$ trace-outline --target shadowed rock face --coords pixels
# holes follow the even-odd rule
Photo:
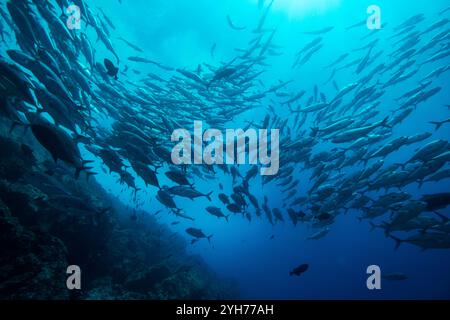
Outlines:
[[[127,279],[125,283],[125,287],[129,290],[134,292],[145,293],[154,288],[155,285],[165,280],[172,275],[170,271],[166,266],[162,265],[160,266],[156,266],[152,267],[148,270],[132,275]]]
[[[137,219],[130,219],[124,206],[111,198],[93,181],[87,182],[83,179],[75,180],[71,170],[60,169],[45,173],[49,162],[48,156],[44,152],[25,155],[28,149],[20,145],[18,138],[0,137],[0,146],[8,146],[0,156],[0,299],[209,299],[237,297],[236,292],[230,284],[219,279],[196,257],[188,256],[185,252],[185,241],[176,236],[169,238],[170,232],[156,222],[154,218],[144,212],[137,212]],[[82,271],[82,290],[69,291],[66,287],[67,267],[73,264],[79,265]],[[31,138],[27,143],[33,145]]]
[[[68,299],[69,293],[65,288],[65,276],[64,271],[67,264],[67,252],[63,244],[58,238],[42,232],[36,231],[32,231],[28,228],[23,227],[19,222],[17,218],[12,216],[10,211],[3,202],[0,202],[0,249],[2,253],[0,256],[0,297],[3,299]]]

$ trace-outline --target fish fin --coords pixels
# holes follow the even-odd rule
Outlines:
[[[225,215],[225,218],[228,223],[229,221],[229,219],[228,219],[230,215]]]
[[[389,237],[396,241],[395,250],[397,250],[398,249],[402,242],[404,242],[404,240],[398,238],[392,235],[389,235]]]
[[[396,165],[402,168],[402,170],[406,168],[405,167],[407,163],[394,163],[394,165]]]
[[[422,180],[418,180],[417,183],[418,181],[418,187],[421,188],[424,182],[423,178]]]
[[[386,237],[389,237],[390,236],[389,225],[387,222],[383,222],[378,226],[383,229],[384,229],[384,233]]]
[[[112,209],[112,207],[105,207],[98,211],[99,214],[104,214]]]
[[[80,134],[76,133],[75,135],[74,133],[73,140],[76,142],[78,142],[85,139],[89,139],[89,138]]]
[[[446,222],[450,220],[450,218],[448,218],[442,214],[436,211],[433,211],[433,213],[434,213],[440,217],[444,222]]]

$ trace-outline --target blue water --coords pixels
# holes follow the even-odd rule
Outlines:
[[[189,251],[200,255],[219,275],[237,280],[242,298],[263,299],[333,299],[450,298],[450,250],[423,250],[408,244],[402,244],[398,250],[394,250],[395,243],[379,230],[371,231],[367,221],[358,222],[359,213],[354,210],[339,216],[326,237],[319,240],[304,240],[315,231],[301,224],[295,227],[287,220],[272,227],[265,219],[254,219],[250,222],[238,215],[231,217],[229,223],[207,214],[205,208],[211,204],[205,198],[194,201],[177,198],[176,203],[189,215],[195,217],[195,222],[182,220],[180,224],[169,227],[190,239],[183,230],[193,226],[213,235],[211,242],[201,241],[191,246]],[[270,65],[260,79],[268,86],[281,80],[295,80],[288,90],[307,90],[309,96],[315,84],[331,97],[335,92],[331,84],[321,85],[328,78],[330,70],[323,72],[323,66],[332,62],[340,55],[367,44],[370,40],[360,41],[361,37],[371,32],[364,27],[345,32],[345,28],[366,18],[366,8],[375,3],[382,9],[382,23],[389,25],[379,33],[393,34],[392,29],[414,14],[423,13],[427,19],[419,25],[421,30],[438,20],[437,13],[448,6],[448,1],[442,0],[425,1],[385,0],[370,1],[360,0],[275,0],[273,9],[267,18],[266,27],[279,27],[274,40],[284,55],[270,58],[266,61]],[[237,55],[233,48],[248,48],[248,42],[255,36],[250,32],[257,24],[261,13],[255,0],[194,1],[174,0],[139,0],[127,1],[95,0],[95,6],[101,7],[112,20],[122,36],[144,49],[146,57],[174,67],[195,70],[200,62],[216,65],[220,61],[229,61]],[[442,86],[444,90],[420,106],[400,125],[394,129],[394,137],[435,130],[428,122],[448,118],[449,110],[443,106],[449,103],[449,73],[433,80],[433,86]],[[323,35],[325,46],[307,64],[297,69],[291,69],[295,53],[316,36],[301,35],[302,31],[318,30],[327,26],[335,26],[333,32]],[[437,67],[450,62],[449,58],[424,66],[412,79],[389,88],[381,100],[380,111],[392,110],[393,99],[415,87],[418,80]],[[368,290],[366,286],[366,267],[378,264],[384,273],[402,272],[408,276],[407,281],[391,282],[382,280],[382,290]],[[270,207],[283,208],[282,192],[273,184],[262,187],[258,175],[249,188],[262,203],[263,196],[268,195]],[[220,169],[216,181],[212,183],[196,179],[195,186],[200,191],[213,191],[214,205],[222,206],[217,198],[219,181],[230,194],[232,189],[231,176],[222,175]],[[132,204],[132,191],[117,184],[117,177],[106,175],[101,170],[97,180],[126,203]],[[427,183],[419,190],[416,183],[403,189],[418,197],[422,194],[449,191],[450,183],[448,179],[438,183]],[[155,200],[155,189],[145,187],[142,181],[138,179],[138,187],[146,190],[138,193],[138,199],[145,202],[144,208],[151,213],[163,207]],[[420,145],[416,144],[402,149],[385,158],[385,166],[407,160]],[[231,128],[240,127],[244,119],[262,119],[265,115],[260,111],[250,111],[226,126]],[[337,73],[335,80],[341,87],[358,79],[352,71],[344,70]],[[296,178],[300,178],[299,194],[307,192],[310,171],[299,172]],[[301,263],[309,263],[309,270],[300,277],[290,277],[288,272]],[[133,51],[121,42],[115,41],[115,48],[124,55],[135,55]],[[166,211],[158,216],[159,222],[169,224],[177,219]],[[432,137],[448,139],[450,126],[444,126]],[[226,19],[228,13],[236,26],[247,26],[245,31],[235,31],[228,26]],[[131,67],[145,72],[152,67],[127,62]],[[391,50],[387,43],[382,40],[377,49]],[[215,60],[210,56],[210,49],[216,43]],[[109,56],[100,46],[96,56]],[[279,105],[277,112],[287,116],[288,111]],[[426,35],[420,40],[423,46],[432,35]],[[384,59],[390,61],[384,54],[369,70]],[[247,166],[239,170],[245,174]],[[165,179],[161,184],[170,184]],[[357,54],[364,55],[366,50]]]

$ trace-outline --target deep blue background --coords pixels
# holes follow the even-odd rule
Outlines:
[[[273,227],[265,220],[254,220],[250,223],[240,216],[231,217],[229,224],[209,215],[203,209],[210,204],[207,200],[184,201],[177,198],[178,205],[196,219],[195,223],[184,221],[170,228],[183,234],[187,227],[195,226],[213,235],[211,246],[204,240],[191,247],[192,252],[200,254],[219,274],[237,279],[243,298],[333,299],[358,298],[450,298],[450,250],[422,250],[407,244],[394,251],[394,242],[378,230],[371,232],[367,221],[359,222],[357,216],[361,213],[353,212],[339,216],[328,236],[318,241],[305,240],[313,231],[304,226],[294,227],[287,221]],[[96,0],[95,5],[103,8],[117,27],[118,34],[146,49],[146,57],[176,67],[194,70],[199,63],[205,62],[217,65],[219,61],[231,60],[236,54],[233,48],[246,48],[254,35],[249,31],[257,24],[259,13],[256,1],[246,0],[198,0],[194,1],[176,0],[124,0],[122,5],[112,0]],[[275,0],[274,9],[268,18],[267,25],[279,27],[274,43],[283,47],[284,56],[269,59],[271,71],[262,75],[266,84],[270,85],[280,80],[295,80],[291,88],[311,90],[316,83],[324,93],[332,96],[334,88],[320,85],[329,77],[329,71],[323,72],[323,66],[333,61],[341,54],[367,44],[359,39],[370,31],[363,27],[346,33],[345,28],[366,18],[366,8],[373,3],[382,8],[382,22],[389,24],[381,33],[392,34],[392,28],[416,13],[424,13],[428,19],[418,27],[423,29],[439,19],[436,13],[450,5],[446,0],[421,1],[355,0],[336,1],[296,0]],[[395,128],[393,136],[408,135],[434,130],[428,121],[448,118],[449,110],[443,106],[449,103],[449,77],[447,73],[434,82],[433,86],[441,85],[445,89],[417,109],[401,126]],[[325,47],[302,68],[291,70],[294,54],[315,37],[300,34],[304,31],[320,29],[327,26],[335,26],[335,30],[324,37]],[[440,65],[450,63],[448,59],[425,67],[411,80],[389,88],[379,108],[385,112],[397,107],[392,100],[413,88],[421,77]],[[382,281],[382,291],[369,291],[366,287],[366,267],[372,264],[379,265],[384,273],[402,272],[410,278],[401,282]],[[283,207],[281,193],[275,186],[262,188],[258,177],[251,186],[251,192],[262,201],[263,195],[268,195],[270,207]],[[105,186],[126,202],[131,199],[131,192],[117,184],[117,177],[100,174],[98,178]],[[426,183],[419,191],[415,183],[404,189],[416,195],[449,190],[449,179],[437,184]],[[222,182],[227,192],[231,193],[231,177],[220,176],[214,184],[196,180],[196,188],[204,192],[214,190],[214,196],[218,193],[218,183]],[[152,212],[162,207],[155,199],[155,189],[138,193],[138,198],[146,202],[145,208]],[[419,145],[415,144],[385,159],[386,165],[406,160]],[[336,75],[337,82],[341,87],[358,79],[352,72],[344,71]],[[310,269],[300,277],[290,277],[288,272],[300,263],[310,263]],[[137,54],[120,42],[112,39],[122,56]],[[247,30],[240,32],[230,29],[226,21],[228,13],[237,26],[247,26]],[[308,183],[308,172],[300,173],[300,192],[306,192]],[[432,138],[449,138],[449,126],[444,126]],[[173,215],[165,213],[158,216],[161,222],[170,223],[176,219]],[[131,68],[153,71],[151,67],[126,62]],[[216,59],[210,57],[210,48],[217,42]],[[378,47],[390,51],[389,43],[381,42]],[[263,113],[246,114],[246,117],[261,118]],[[243,124],[237,121],[228,125],[235,129]],[[97,54],[97,59],[109,54],[100,50]],[[280,107],[277,111],[282,115],[288,114]],[[216,206],[221,204],[215,196]],[[139,186],[144,189],[143,183],[139,180]],[[268,240],[273,233],[275,240]],[[422,46],[428,39],[422,38]]]

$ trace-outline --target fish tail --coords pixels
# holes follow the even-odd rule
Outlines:
[[[82,164],[84,167],[85,164],[92,163],[95,161],[93,160],[82,160]]]
[[[311,135],[312,137],[316,137],[320,129],[317,127],[312,127],[310,128],[311,130]]]
[[[436,122],[432,121],[428,123],[433,124],[436,126],[435,131],[436,131],[442,126],[443,122]]]
[[[90,176],[93,176],[99,174],[95,172],[87,172],[86,175],[86,181],[89,181]]]
[[[392,126],[388,124],[389,117],[388,116],[384,118],[380,125],[380,126],[388,128],[392,128]]]
[[[94,162],[91,160],[82,160],[82,164],[81,167],[76,168],[75,175],[75,179],[78,179],[80,175],[81,172],[83,171],[92,169],[94,167],[87,167],[86,164]]]
[[[205,195],[210,202],[212,201],[211,196],[213,192],[212,190],[210,193],[209,191],[209,193]]]
[[[378,226],[383,229],[384,229],[384,233],[386,237],[389,237],[390,234],[389,225],[387,222],[383,222]]]
[[[14,121],[11,125],[9,131],[10,135],[12,133],[16,126],[23,126],[25,129],[25,133],[26,131],[30,126],[31,125],[25,124],[23,123],[18,121]]]
[[[364,164],[364,166],[367,166],[367,164],[370,159],[371,158],[362,158],[361,160]]]
[[[370,231],[372,232],[374,230],[378,227],[380,227],[374,223],[370,221],[369,223],[371,227]]]
[[[83,170],[83,167],[79,168],[76,168],[75,175],[75,179],[78,179],[82,170]]]
[[[207,235],[207,239],[210,244],[210,240],[213,235],[209,235],[208,237]]]
[[[228,219],[230,215],[225,215],[225,218],[228,223],[229,221],[229,219]]]

